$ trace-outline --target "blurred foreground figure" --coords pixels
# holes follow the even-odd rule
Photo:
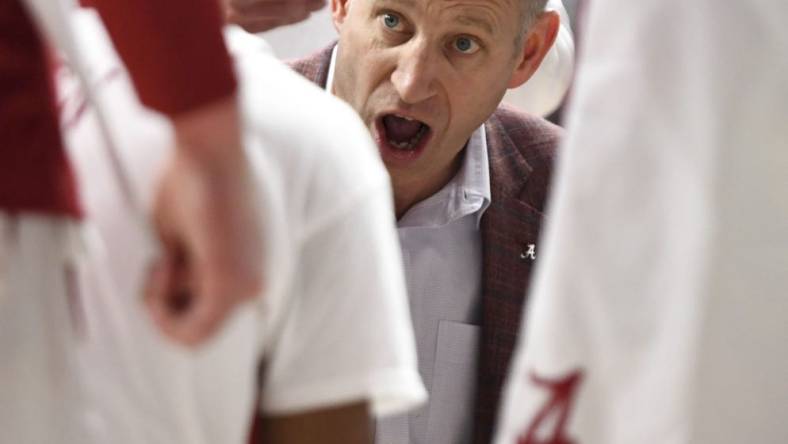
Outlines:
[[[238,444],[246,442],[254,410],[266,417],[257,433],[266,444],[363,444],[371,440],[370,416],[400,412],[423,401],[425,394],[418,375],[400,255],[395,235],[390,183],[367,131],[350,108],[308,83],[264,51],[258,40],[237,29],[226,32],[232,52],[236,57],[245,141],[262,214],[266,280],[262,297],[241,308],[214,340],[195,351],[176,348],[161,339],[145,316],[136,295],[144,281],[153,252],[145,247],[145,232],[120,196],[122,186],[104,154],[104,141],[97,137],[97,109],[70,105],[63,112],[71,153],[84,188],[85,209],[98,228],[90,250],[106,252],[85,266],[86,337],[80,354],[89,385],[92,410],[85,419],[97,443],[138,444]],[[133,188],[145,203],[154,199],[156,178],[166,166],[168,148],[173,144],[174,128],[162,116],[145,110],[133,95],[131,85],[94,14],[84,10],[77,15],[76,28],[89,63],[98,110],[109,117],[110,137]],[[59,77],[64,103],[80,104],[82,93],[66,69]]]
[[[162,178],[155,214],[159,237],[166,242],[164,258],[148,298],[159,325],[174,338],[187,343],[197,343],[211,335],[237,303],[260,293],[262,245],[249,165],[240,144],[240,127],[234,95],[235,79],[220,32],[221,17],[217,6],[210,1],[118,2],[96,1],[105,15],[134,77],[138,93],[146,104],[170,116],[177,131],[177,147]],[[82,411],[73,353],[79,337],[85,333],[80,324],[83,309],[77,273],[83,258],[81,242],[82,214],[77,188],[62,143],[51,82],[47,47],[33,16],[52,18],[68,8],[57,1],[0,0],[0,360],[0,442],[36,443],[85,442],[74,417]],[[175,258],[183,258],[176,272],[185,278],[173,279]],[[172,301],[180,302],[177,310],[173,309]]]
[[[223,21],[218,4],[205,0],[196,3],[185,0],[161,2],[122,2],[110,0],[85,0],[99,11],[115,46],[128,70],[142,104],[170,116],[175,131],[174,150],[160,179],[156,200],[152,203],[153,221],[162,252],[153,265],[146,296],[149,310],[162,331],[179,342],[193,345],[208,339],[237,305],[258,295],[262,285],[262,255],[261,226],[257,195],[247,156],[241,144],[241,122],[235,90],[234,74],[220,31]]]
[[[496,444],[545,444],[788,443],[788,352],[788,194],[788,31],[784,23],[788,6],[783,0],[744,2],[649,0],[639,2],[598,0],[591,3],[565,149],[561,155],[543,253],[519,351],[509,382]]]

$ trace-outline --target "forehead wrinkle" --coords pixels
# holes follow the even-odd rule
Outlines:
[[[455,19],[460,24],[472,26],[485,30],[491,35],[495,35],[500,28],[500,14],[506,14],[507,9],[505,3],[498,0],[469,1],[467,0],[447,0],[444,2],[449,3],[445,8],[446,12],[459,10]]]
[[[378,4],[382,3],[387,4],[397,4],[406,7],[414,8],[417,4],[416,0],[375,0],[374,3]]]
[[[456,18],[457,22],[465,26],[475,27],[484,31],[491,35],[495,34],[494,27],[486,20],[471,16],[467,15],[461,15]]]

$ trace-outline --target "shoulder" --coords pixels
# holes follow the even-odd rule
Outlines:
[[[289,67],[302,76],[321,87],[325,87],[327,80],[329,67],[333,50],[337,42],[333,42],[326,47],[319,50],[308,56],[298,59],[291,60],[286,62]]]
[[[501,105],[488,120],[486,125],[491,175],[494,190],[506,190],[505,195],[513,195],[540,212],[544,210],[554,169],[558,147],[563,136],[563,129],[542,118],[527,114],[512,107]]]
[[[372,170],[385,174],[369,134],[355,111],[348,105],[300,75],[266,51],[260,51],[248,46],[244,47],[232,45],[234,36],[230,36],[231,48],[239,48],[233,51],[241,83],[241,95],[246,114],[257,131],[273,145],[270,149],[286,151],[289,156],[320,158],[320,169],[340,169],[343,174],[349,173],[346,169],[351,166],[365,166]]]
[[[352,108],[295,72],[268,52],[249,45],[235,45],[230,35],[230,46],[233,53],[240,82],[240,95],[246,121],[246,133],[259,148],[260,155],[271,167],[271,174],[287,191],[289,204],[304,203],[292,209],[300,214],[296,218],[313,222],[347,202],[375,192],[387,183],[388,177],[367,129]]]
[[[508,138],[512,141],[515,149],[534,167],[533,163],[548,161],[552,163],[564,133],[562,128],[542,118],[528,114],[508,105],[500,105],[488,121],[490,130]]]

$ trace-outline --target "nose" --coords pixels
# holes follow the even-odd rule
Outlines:
[[[401,47],[396,69],[391,76],[391,80],[402,101],[409,104],[416,104],[429,99],[436,94],[437,73],[438,69],[438,58],[432,54],[426,42],[413,41]]]

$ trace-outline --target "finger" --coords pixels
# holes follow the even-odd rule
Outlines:
[[[252,7],[256,5],[261,6],[276,4],[285,4],[290,2],[290,1],[294,2],[307,1],[307,0],[246,0],[226,0],[228,5],[233,8],[240,8],[240,9]]]
[[[145,305],[150,317],[159,330],[168,337],[174,337],[175,331],[168,304],[168,293],[171,286],[172,273],[171,266],[165,257],[156,260],[149,268],[145,290],[144,299]]]
[[[290,24],[279,19],[251,19],[247,17],[233,20],[228,19],[228,22],[239,26],[249,33],[258,33],[265,32],[288,24]]]
[[[178,246],[170,250],[171,276],[167,290],[166,296],[166,303],[169,313],[172,318],[176,318],[188,312],[191,308],[194,291],[192,279],[192,274],[190,270],[190,261],[184,246]]]
[[[184,324],[188,324],[188,318],[194,304],[194,288],[188,264],[183,249],[170,244],[165,248],[163,257],[153,266],[149,275],[149,283],[146,295],[146,303],[149,312],[155,324],[164,335],[177,342],[189,345],[189,339],[188,334],[183,334]]]
[[[293,16],[293,11],[304,10],[308,2],[306,0],[289,2],[287,1],[279,1],[275,2],[269,1],[258,1],[249,3],[230,6],[229,10],[241,15],[245,15],[253,17],[268,18],[278,18]]]
[[[310,0],[306,1],[280,4],[276,3],[258,2],[247,7],[229,8],[226,13],[226,20],[230,23],[235,24],[240,26],[248,32],[255,33],[264,32],[279,27],[297,23],[302,21],[308,18],[312,12],[322,7],[325,3],[321,0]]]
[[[322,8],[326,4],[324,0],[306,0],[298,2],[290,2],[279,4],[260,3],[259,2],[244,8],[232,8],[228,10],[236,15],[246,16],[251,19],[280,19],[292,23],[305,19],[313,12]]]
[[[307,19],[312,13],[305,7],[300,9],[293,10],[291,15],[288,19],[288,24],[293,24],[298,23]]]
[[[307,10],[311,12],[313,12],[321,9],[326,6],[327,2],[324,0],[310,0],[307,4]]]
[[[191,270],[197,283],[194,298],[188,313],[180,320],[178,335],[185,344],[196,345],[208,339],[221,329],[237,307],[244,303],[252,301],[260,294],[260,285],[247,285],[243,277],[223,267],[210,257],[208,260],[199,263],[195,261],[196,266]]]
[[[224,294],[202,287],[193,294],[191,298],[189,309],[182,313],[176,325],[176,335],[179,341],[187,345],[197,345],[214,335],[228,317],[236,302]]]

